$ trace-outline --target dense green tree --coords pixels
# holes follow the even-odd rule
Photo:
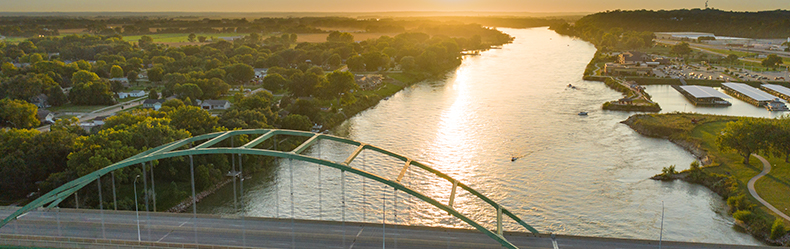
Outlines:
[[[218,118],[213,116],[205,110],[196,106],[185,106],[174,110],[174,111],[169,114],[172,126],[178,129],[183,129],[189,131],[192,136],[195,136],[213,132],[218,125]]]
[[[113,78],[120,78],[124,76],[124,74],[123,70],[120,66],[116,65],[113,65],[110,70],[110,77]]]
[[[190,42],[194,42],[196,37],[197,36],[193,33],[190,33],[188,36],[188,41]]]
[[[226,72],[226,79],[232,84],[236,85],[243,84],[251,80],[255,75],[254,69],[250,66],[246,64],[237,63],[224,68]]]
[[[37,117],[38,108],[34,105],[21,100],[0,99],[0,126],[12,127],[20,129],[24,129],[36,127],[40,124],[40,122]]]
[[[342,61],[342,59],[339,54],[335,53],[334,53],[327,59],[327,63],[330,67],[335,68],[341,65]]]
[[[353,74],[349,72],[335,71],[326,75],[327,82],[326,86],[323,90],[324,94],[332,97],[336,97],[340,94],[344,94],[349,93],[350,90],[357,89],[359,88],[356,82]]]
[[[402,57],[399,64],[400,64],[402,70],[405,71],[412,71],[416,69],[416,67],[415,58],[411,56],[405,56],[403,57]]]
[[[765,67],[776,68],[778,64],[783,64],[783,59],[775,54],[771,54],[761,61],[761,65],[762,65]]]
[[[145,35],[138,40],[138,46],[142,48],[147,49],[152,46],[154,41],[152,37]]]
[[[72,79],[72,84],[76,85],[77,84],[99,81],[101,78],[95,73],[88,71],[84,70],[80,70],[73,74]]]
[[[739,58],[737,55],[733,54],[729,54],[724,60],[729,63],[732,64],[737,62]]]
[[[681,43],[674,45],[671,49],[671,53],[675,54],[679,56],[684,56],[689,54],[693,51],[692,50],[687,42],[682,42]]]
[[[347,64],[350,70],[355,71],[364,71],[365,69],[365,60],[362,56],[354,55],[347,59]]]
[[[182,84],[178,85],[174,88],[174,92],[180,99],[184,100],[188,98],[189,99],[193,101],[200,98],[202,95],[203,97],[203,92],[199,86],[195,84],[191,83],[186,83],[188,84]]]
[[[149,81],[154,82],[158,82],[162,81],[164,72],[164,68],[157,66],[154,67],[149,69],[148,68],[147,73]]]
[[[389,62],[389,58],[385,55],[379,52],[370,52],[363,54],[363,56],[365,64],[365,69],[368,71],[375,71],[379,70],[379,68],[387,66]]]
[[[247,110],[239,110],[234,108],[230,110],[223,112],[220,117],[219,122],[221,125],[229,129],[256,129],[265,128],[269,127],[266,116],[264,113],[257,109]]]
[[[749,164],[749,159],[752,153],[755,153],[767,147],[767,138],[773,129],[770,129],[767,121],[750,118],[743,118],[738,121],[728,123],[722,133],[717,139],[717,144],[720,150],[734,149],[734,150],[745,159],[742,163]]]
[[[281,89],[286,85],[288,84],[288,80],[279,74],[275,73],[271,73],[266,75],[263,80],[263,87],[269,90],[273,91],[277,91]]]
[[[205,79],[197,80],[196,83],[201,90],[203,94],[199,97],[204,100],[209,99],[218,99],[223,95],[228,93],[230,86],[222,80],[217,78],[212,78],[210,79]]]
[[[326,39],[329,42],[343,42],[347,43],[354,42],[354,36],[349,33],[345,32],[333,31],[334,32],[330,32]]]
[[[282,119],[281,124],[282,128],[285,129],[297,130],[310,131],[313,125],[310,119],[306,116],[298,114],[290,114]]]
[[[314,94],[318,86],[322,85],[322,82],[325,81],[325,78],[311,73],[296,73],[291,78],[291,84],[288,85],[290,92],[296,96],[305,97],[310,96]]]

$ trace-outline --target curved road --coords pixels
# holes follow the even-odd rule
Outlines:
[[[760,197],[757,193],[754,187],[755,182],[760,178],[766,175],[770,172],[771,168],[770,162],[769,162],[764,158],[758,155],[752,154],[757,158],[763,163],[764,167],[761,173],[754,177],[750,179],[747,185],[749,191],[752,196],[772,211],[778,215],[789,221],[790,221],[790,217],[782,212]]]

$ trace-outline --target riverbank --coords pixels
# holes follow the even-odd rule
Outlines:
[[[673,113],[669,114],[639,114],[631,116],[626,120],[622,122],[642,135],[667,139],[690,152],[702,162],[702,167],[693,165],[689,169],[679,172],[674,172],[674,166],[665,167],[664,172],[652,179],[669,181],[674,180],[680,180],[705,186],[715,192],[728,202],[729,213],[738,220],[737,224],[756,238],[768,244],[777,245],[783,244],[788,245],[787,236],[779,240],[770,240],[771,225],[777,217],[763,205],[759,205],[755,198],[748,194],[747,182],[761,171],[761,165],[743,164],[737,154],[733,152],[719,150],[716,144],[716,139],[728,122],[735,121],[739,117],[683,113]],[[778,172],[777,174],[762,181],[758,184],[763,186],[757,188],[760,193],[767,195],[765,199],[781,210],[786,210],[786,193],[790,192],[790,188],[782,179],[788,173]],[[769,157],[772,163],[788,169],[790,165],[781,159]],[[748,218],[743,217],[743,211],[748,212]],[[788,227],[788,222],[784,222]]]

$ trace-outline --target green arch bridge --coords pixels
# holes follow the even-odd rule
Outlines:
[[[411,195],[444,211],[470,225],[507,248],[518,248],[503,237],[503,218],[507,217],[534,234],[539,234],[536,230],[506,208],[463,183],[429,166],[393,152],[368,144],[345,138],[324,134],[301,131],[274,129],[252,129],[248,130],[237,130],[207,134],[193,137],[173,142],[151,149],[78,178],[43,195],[11,214],[0,222],[0,228],[28,212],[41,207],[53,208],[80,189],[94,181],[100,181],[100,177],[119,169],[160,159],[187,156],[214,154],[260,155],[304,161],[334,168],[345,172],[349,172],[375,181]],[[452,185],[448,203],[443,203],[407,186],[400,183],[408,170],[416,170],[412,167],[429,172],[446,181]],[[473,220],[455,209],[453,204],[458,187],[470,193],[497,210],[495,232],[486,228],[477,221]],[[404,163],[396,179],[390,179],[350,166],[357,156],[365,150],[378,152],[398,160]],[[357,147],[356,150],[350,154],[344,162],[337,162],[300,154],[320,140],[329,140]],[[270,139],[276,141],[277,135],[282,136],[309,138],[291,151],[282,151],[256,148],[254,147]],[[232,147],[211,147],[221,142],[238,135],[258,136],[246,144]],[[194,166],[191,159],[190,166],[194,172]],[[194,195],[194,174],[193,175],[193,197]]]

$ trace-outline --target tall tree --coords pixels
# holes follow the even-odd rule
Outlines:
[[[0,99],[0,125],[7,127],[12,127],[20,129],[24,129],[36,127],[40,124],[40,122],[37,117],[38,108],[34,105],[21,100]]]

